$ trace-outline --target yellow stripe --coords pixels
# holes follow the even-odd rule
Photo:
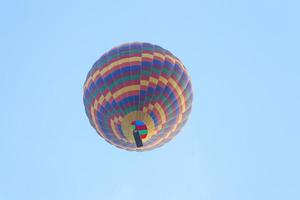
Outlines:
[[[159,57],[163,60],[165,59],[165,55],[163,54],[157,53],[159,52],[154,52],[154,56]]]
[[[110,100],[112,96],[111,92],[107,92],[109,93],[105,96],[105,100],[108,101]]]
[[[145,114],[148,110],[148,108],[147,107],[143,107],[143,111]]]
[[[150,77],[149,81],[155,84],[157,84],[158,80],[158,79],[151,77]]]
[[[99,101],[99,103],[101,106],[105,98],[103,95],[101,95]]]
[[[114,62],[103,68],[102,69],[100,72],[102,76],[103,75],[108,71],[114,68],[115,67],[125,63],[136,61],[141,61],[141,57],[129,57],[131,58],[126,58],[120,59]]]
[[[180,85],[179,87],[175,80],[171,78],[169,78],[169,82],[173,87],[176,91],[179,98],[181,102],[182,110],[182,114],[185,110],[185,103],[184,98],[182,94],[182,89],[181,91]]]
[[[167,78],[166,80],[163,76],[161,76],[159,77],[159,81],[163,82],[165,85],[166,85],[168,81],[167,82]]]
[[[95,81],[95,79],[100,73],[100,71],[98,70],[96,70],[93,75],[92,78],[93,81]]]
[[[161,121],[162,120],[161,124],[164,124],[166,121],[166,116],[161,106],[159,105],[161,104],[155,103],[154,107],[157,109],[161,117]]]
[[[95,123],[96,121],[94,113],[94,107],[92,106],[90,107],[90,111],[92,118],[92,120],[97,130],[99,130],[97,128],[97,124]],[[100,132],[99,133],[102,137],[102,133]]]
[[[141,79],[140,84],[144,86],[148,86],[149,82],[144,80],[142,80]]]
[[[112,129],[114,135],[120,140],[121,140],[121,139],[116,130],[115,125],[113,120],[111,118],[110,123],[110,125]]]
[[[127,92],[132,91],[140,90],[140,85],[130,85],[132,86],[128,86],[120,89],[111,95],[115,98],[113,99],[115,99],[119,97],[121,95]]]
[[[171,56],[167,54],[164,56],[169,59],[174,63],[178,64],[185,72],[186,70],[186,69],[180,60]]]
[[[142,57],[145,58],[153,59],[153,55],[152,54],[142,53]]]
[[[176,59],[173,57],[167,54],[166,53],[165,57],[172,61],[174,63],[175,63],[177,59]]]
[[[180,123],[181,123],[182,119],[182,114],[179,114],[178,119],[174,127],[171,132],[174,132],[177,128]],[[167,137],[171,134],[170,133],[165,135],[167,136],[164,138],[169,138]]]
[[[93,105],[93,109],[97,110],[98,105],[102,105],[103,102],[105,97],[102,95],[101,95],[98,101],[96,98]]]

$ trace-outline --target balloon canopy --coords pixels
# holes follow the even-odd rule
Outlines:
[[[191,82],[189,76],[185,67],[180,60],[171,53],[159,46],[146,43],[127,43],[112,49],[100,57],[95,63],[88,74],[84,86],[84,93],[83,97],[86,113],[92,126],[93,126],[101,137],[114,146],[124,149],[134,151],[141,151],[150,150],[161,146],[171,140],[181,129],[187,120],[191,110],[193,96]]]

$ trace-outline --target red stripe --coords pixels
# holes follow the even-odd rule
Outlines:
[[[147,127],[145,125],[139,126],[136,125],[136,129],[139,130],[147,130]]]
[[[139,136],[143,139],[145,139],[147,136],[147,134],[146,134]]]

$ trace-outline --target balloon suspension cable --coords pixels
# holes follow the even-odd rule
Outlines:
[[[138,130],[134,129],[136,130],[133,130],[133,134],[135,141],[137,147],[140,148],[138,147],[143,147],[143,143]]]

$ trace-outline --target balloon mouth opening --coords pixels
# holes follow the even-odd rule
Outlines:
[[[146,138],[148,134],[148,130],[146,125],[143,121],[137,120],[131,122],[132,128],[131,126],[132,131],[136,131],[134,130],[138,131],[141,139],[145,139]]]

